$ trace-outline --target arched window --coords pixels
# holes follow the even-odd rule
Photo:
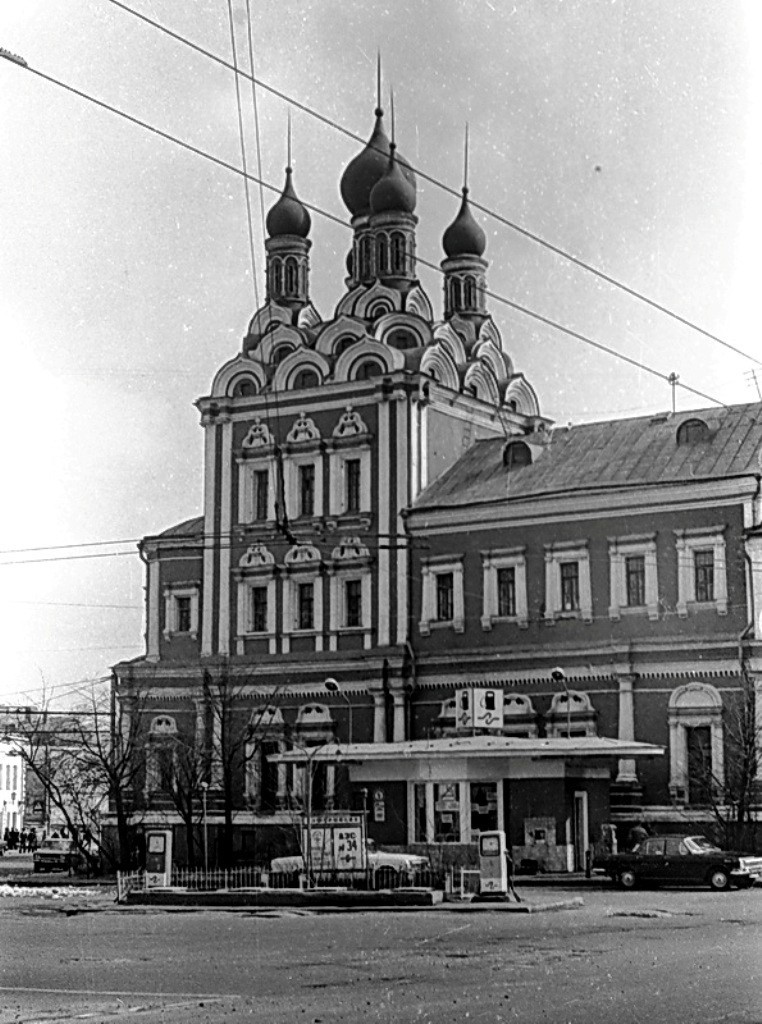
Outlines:
[[[236,380],[232,391],[233,398],[252,396],[257,393],[257,388],[255,382],[250,378],[245,377]]]
[[[410,349],[420,347],[420,342],[412,332],[402,329],[391,331],[387,338],[387,343],[390,347],[402,350]]]
[[[376,243],[376,270],[377,274],[383,274],[388,272],[388,243],[387,236],[382,233],[377,236]]]
[[[280,364],[294,349],[288,345],[280,345],[272,352],[271,362],[275,365]]]
[[[724,788],[724,742],[722,697],[714,686],[701,682],[692,682],[678,688],[670,695],[668,714],[670,734],[670,793],[675,802],[696,806],[709,806]]]
[[[337,357],[358,341],[355,337],[349,335],[341,338],[335,343],[333,351],[334,356]]]
[[[317,373],[312,369],[303,369],[298,372],[294,378],[292,387],[294,391],[316,387],[319,385],[319,379]]]
[[[449,303],[451,311],[458,311],[461,307],[461,282],[456,278],[451,278],[449,281]]]
[[[391,237],[391,258],[392,272],[396,274],[404,274],[406,270],[405,245],[405,236],[400,232],[394,232]]]
[[[503,464],[508,469],[514,469],[526,466],[531,465],[532,461],[532,455],[531,450],[527,444],[522,441],[514,441],[507,444],[504,449],[503,456]]]
[[[298,266],[295,257],[288,257],[285,264],[286,294],[290,296],[296,296],[298,293]]]
[[[368,309],[367,315],[369,319],[374,320],[391,312],[391,306],[385,302],[378,302]]]
[[[355,375],[355,380],[368,380],[382,375],[384,369],[379,363],[374,360],[366,360],[358,365]]]
[[[470,310],[476,307],[476,288],[475,279],[471,276],[467,276],[464,281],[463,286],[463,300],[464,308]]]
[[[707,424],[703,420],[697,419],[690,419],[680,425],[677,432],[677,445],[684,445],[696,443],[708,440],[709,436],[709,429]]]
[[[367,279],[372,276],[371,265],[371,240],[369,236],[365,235],[360,239],[359,248],[359,277],[363,280]]]
[[[271,267],[271,293],[277,297],[281,296],[283,287],[283,268],[280,260],[273,260]]]

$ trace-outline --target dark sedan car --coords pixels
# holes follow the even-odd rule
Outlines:
[[[671,885],[698,885],[707,884],[714,890],[726,890],[731,884],[746,888],[762,878],[762,858],[722,850],[702,836],[667,835],[646,838],[629,853],[613,854],[596,858],[593,866],[607,874],[625,888],[632,888],[639,883]]]

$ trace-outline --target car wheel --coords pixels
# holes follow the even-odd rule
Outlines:
[[[716,891],[722,891],[729,888],[729,876],[726,871],[720,869],[716,869],[709,875],[709,884],[712,889]]]
[[[637,879],[634,871],[630,870],[625,870],[620,873],[618,878],[619,884],[622,888],[629,889],[635,888],[637,881]]]

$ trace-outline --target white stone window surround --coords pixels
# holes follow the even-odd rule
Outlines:
[[[720,792],[724,787],[724,734],[722,718],[722,699],[718,690],[710,684],[695,681],[677,688],[670,696],[668,713],[670,744],[670,774],[669,789],[673,800],[680,803],[687,802],[689,780],[688,775],[688,751],[687,728],[709,726],[711,741],[712,775],[714,783]]]
[[[727,615],[728,609],[725,525],[675,530],[678,570],[678,592],[677,611],[680,618],[688,617],[689,604],[701,609],[714,607],[719,615]],[[702,550],[712,550],[714,557],[714,600],[710,602],[698,602],[696,598],[695,573],[695,552]]]
[[[297,546],[286,554],[283,584],[283,604],[282,649],[283,653],[289,653],[291,648],[291,636],[303,636],[314,637],[315,651],[323,651],[324,613],[322,563],[319,553],[316,548],[308,546]],[[308,630],[299,629],[299,588],[301,584],[313,584],[313,628]]]
[[[267,520],[274,521],[276,517],[275,502],[277,491],[277,467],[274,459],[266,457],[256,458],[237,458],[238,468],[238,521],[242,524],[251,524],[264,521],[255,519],[256,511],[256,500],[255,487],[256,473],[266,471],[268,475]]]
[[[314,466],[314,504],[313,517],[320,517],[324,514],[323,509],[323,458],[321,453],[313,451],[302,454],[290,454],[284,461],[285,494],[286,512],[291,520],[301,517],[300,468],[310,465]]]
[[[328,568],[330,605],[329,610],[329,646],[331,650],[337,650],[339,634],[363,634],[363,647],[368,650],[371,646],[372,634],[372,589],[371,556],[369,550],[358,537],[347,537],[333,550],[330,564]],[[361,586],[362,621],[360,626],[347,626],[346,591],[345,584],[351,580],[360,580]]]
[[[452,628],[456,632],[464,632],[465,627],[464,614],[464,587],[463,554],[438,556],[422,560],[422,604],[419,631],[422,636],[430,635],[432,629]],[[453,619],[444,621],[437,621],[437,577],[449,573],[453,575]]]
[[[618,620],[624,615],[646,613],[651,621],[659,620],[659,608],[657,558],[656,533],[608,537],[610,574],[610,595],[609,618],[614,621]],[[633,556],[643,557],[645,566],[645,605],[629,606],[627,600],[626,559]]]
[[[369,443],[357,446],[337,448],[329,454],[329,514],[334,515],[367,513],[371,511],[371,451]],[[360,460],[360,507],[356,510],[349,510],[347,506],[346,473],[346,463],[352,460]]]
[[[552,623],[561,618],[580,618],[586,622],[592,622],[593,616],[589,552],[587,540],[553,542],[545,545],[545,622]],[[579,609],[562,611],[561,565],[574,562],[578,563]]]
[[[481,551],[483,574],[483,611],[481,622],[483,630],[491,630],[494,623],[515,622],[522,628],[527,628],[529,623],[526,578],[526,562],[524,545],[510,548]],[[499,617],[498,580],[498,570],[512,567],[514,571],[515,599],[515,616]]]
[[[363,647],[368,650],[371,646],[372,629],[371,610],[372,588],[372,578],[370,570],[366,568],[343,568],[339,570],[329,569],[330,604],[329,627],[329,644],[331,650],[337,650],[339,634],[363,634]],[[359,580],[361,584],[362,622],[360,626],[351,627],[346,625],[346,583],[351,580]]]
[[[238,654],[245,654],[245,639],[249,637],[255,639],[268,639],[269,653],[274,654],[277,649],[277,589],[274,559],[271,553],[259,546],[252,546],[243,557],[234,573],[237,583],[237,626],[236,645]],[[253,590],[257,587],[267,587],[267,625],[265,632],[254,632],[253,627]]]
[[[168,639],[174,636],[186,636],[194,640],[198,637],[199,625],[199,607],[200,587],[197,582],[183,582],[166,583],[163,591],[164,597],[164,637]],[[186,631],[179,631],[179,598],[190,598],[190,629]]]

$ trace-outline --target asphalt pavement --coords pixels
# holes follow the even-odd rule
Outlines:
[[[687,1024],[748,1024],[762,1020],[760,956],[762,945],[762,889],[713,893],[706,889],[627,892],[590,886],[573,909],[544,914],[478,913],[454,906],[416,911],[367,911],[345,914],[296,908],[239,912],[118,907],[104,889],[91,891],[91,902],[102,904],[98,913],[65,913],[68,905],[37,894],[0,899],[0,1024],[90,1019],[99,1024],[127,1015],[146,1024],[216,1024],[244,1018],[269,1024],[348,1024],[366,1020],[392,1024],[454,1024],[521,1020],[522,1024],[637,1024],[654,1021]],[[579,900],[576,888],[546,894]]]

